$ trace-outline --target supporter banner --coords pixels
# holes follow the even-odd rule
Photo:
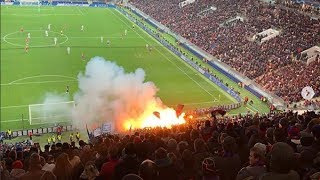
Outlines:
[[[205,72],[203,69],[199,68],[198,67],[198,71],[202,74],[206,73]]]
[[[56,133],[55,127],[44,127],[46,128],[42,128],[32,129],[22,130],[12,131],[12,136],[15,137],[20,136],[24,136],[29,135],[30,131],[33,135],[37,136],[38,135],[50,133]],[[64,130],[62,131],[69,131],[73,130],[73,129],[72,125],[67,125],[62,127],[64,127]],[[2,134],[4,138],[8,138],[6,132],[0,132],[0,136]]]
[[[1,2],[1,5],[13,5],[13,2]]]
[[[94,137],[100,136],[102,133],[102,132],[101,128],[98,128],[94,130],[93,133]]]
[[[111,133],[112,131],[112,124],[110,123],[104,123],[102,126],[102,133]]]
[[[88,5],[91,7],[102,7],[115,8],[115,5],[111,4],[96,3],[95,3]]]

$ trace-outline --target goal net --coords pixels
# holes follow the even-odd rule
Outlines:
[[[29,121],[30,125],[49,124],[58,124],[64,122],[71,122],[72,109],[76,106],[75,105],[74,101],[70,101],[68,102],[51,103],[41,104],[33,104],[29,105]]]

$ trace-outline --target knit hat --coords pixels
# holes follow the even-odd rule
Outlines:
[[[288,132],[288,136],[292,139],[300,139],[300,130],[295,126],[293,126],[289,128]]]
[[[16,152],[23,152],[23,148],[20,146],[19,145],[16,149]]]
[[[13,162],[12,165],[12,169],[23,169],[23,163],[19,160],[17,160]]]

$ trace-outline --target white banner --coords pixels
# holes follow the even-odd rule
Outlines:
[[[102,126],[102,133],[111,133],[112,131],[112,125],[109,121],[108,123],[104,123]]]
[[[206,71],[201,68],[198,68],[198,71],[202,74],[206,73],[204,72]]]
[[[101,128],[98,128],[94,130],[93,133],[94,137],[100,136],[102,133]]]

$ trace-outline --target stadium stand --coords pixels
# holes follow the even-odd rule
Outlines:
[[[122,134],[111,134],[92,137],[88,144],[82,140],[75,140],[71,142],[57,143],[51,143],[42,147],[28,143],[1,144],[2,156],[3,160],[0,165],[1,179],[29,179],[35,176],[52,179],[125,179],[129,176],[138,179],[219,179],[223,180],[262,179],[284,179],[288,178],[292,180],[305,179],[319,179],[320,161],[320,115],[312,111],[300,115],[291,112],[262,115],[248,115],[233,117],[222,117],[215,120],[209,119],[205,121],[190,121],[186,124],[173,127],[172,129],[148,128]]]
[[[235,2],[230,0],[226,1],[218,0],[211,1],[203,0],[197,1],[181,8],[178,6],[179,1],[134,0],[130,2],[141,10],[184,37],[248,77],[254,79],[266,88],[284,99],[289,103],[300,101],[302,99],[297,92],[288,92],[288,88],[284,88],[298,77],[304,80],[302,83],[296,84],[295,89],[301,90],[307,84],[313,87],[316,92],[316,96],[319,96],[319,72],[316,70],[319,65],[319,60],[310,67],[299,63],[295,62],[296,58],[302,51],[319,44],[320,40],[319,30],[320,28],[320,20],[301,13],[297,11],[293,11],[278,5],[267,4],[262,2],[252,1],[239,1]],[[262,43],[252,39],[252,37],[269,28],[279,31],[279,35]],[[276,72],[278,72],[282,69],[290,69],[294,71],[294,76],[277,76]],[[205,16],[200,16],[197,14],[213,6],[218,8]],[[244,16],[243,20],[237,20],[231,23],[225,24],[231,19]],[[301,73],[307,69],[313,69],[308,73]],[[269,82],[273,82],[271,87]]]
[[[226,180],[259,179],[263,180],[274,179],[289,179],[293,180],[306,179],[320,179],[320,115],[311,110],[302,114],[288,112],[263,114],[249,114],[230,117],[207,117],[205,121],[189,119],[186,124],[175,126],[170,129],[164,128],[145,128],[118,134],[105,134],[94,137],[88,133],[89,141],[75,140],[67,130],[60,132],[65,136],[70,136],[70,142],[56,143],[51,141],[43,147],[31,141],[26,141],[14,144],[9,141],[2,142],[4,135],[0,134],[0,179],[6,180],[17,179],[76,179],[87,180],[112,179],[119,180],[124,179],[167,180],[202,179]],[[169,27],[247,76],[254,79],[265,87],[290,102],[297,102],[301,100],[299,89],[307,85],[313,86],[318,97],[320,84],[320,63],[318,59],[307,65],[301,61],[296,60],[302,51],[316,45],[319,41],[319,21],[297,13],[250,0],[241,0],[236,3],[232,0],[201,0],[187,5],[180,9],[178,0],[134,0],[135,5]],[[281,34],[262,42],[263,35],[255,39],[251,38],[267,29],[277,30]],[[213,108],[196,109],[195,115],[212,112]],[[306,105],[319,106],[319,100],[309,102],[305,101]],[[240,106],[238,103],[227,107],[231,109]],[[97,4],[103,1],[92,1]],[[55,133],[52,127],[50,133]],[[89,2],[79,0],[85,4]]]
[[[320,2],[316,0],[308,0],[304,1],[298,0],[286,0],[280,3],[290,8],[296,9],[302,12],[307,13],[313,14],[315,15],[319,15],[320,13]]]

